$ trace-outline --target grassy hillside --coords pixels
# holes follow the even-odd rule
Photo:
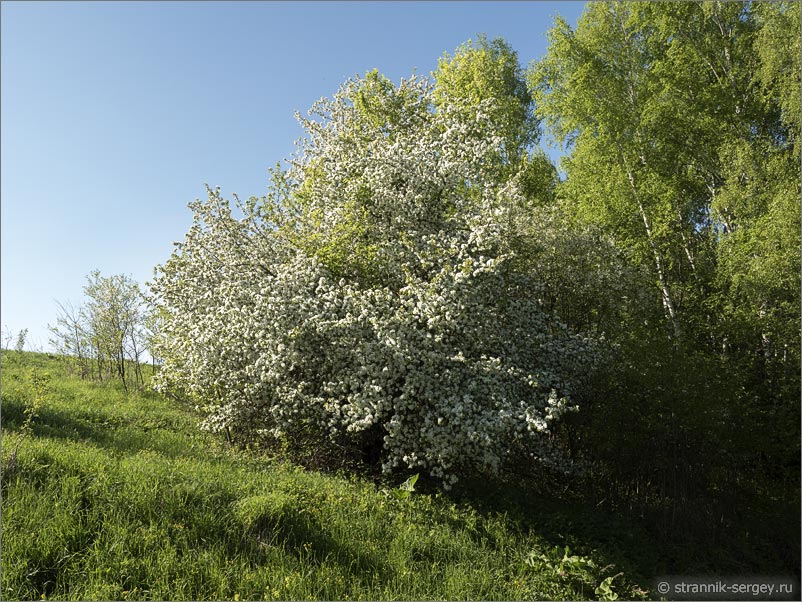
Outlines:
[[[629,534],[603,552],[569,533],[583,530],[561,509],[534,506],[502,511],[491,503],[457,503],[442,496],[406,493],[357,479],[312,472],[263,456],[229,449],[221,440],[200,432],[193,411],[149,393],[125,394],[118,385],[90,383],[68,376],[64,360],[41,354],[2,352],[2,599],[466,599],[587,599],[602,596],[643,597],[620,550]],[[26,409],[39,405],[26,428]]]

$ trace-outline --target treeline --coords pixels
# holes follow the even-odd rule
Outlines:
[[[640,277],[634,281],[646,296],[623,315],[591,308],[593,327],[603,329],[614,343],[608,362],[582,394],[581,411],[564,424],[565,444],[574,456],[593,460],[598,499],[633,505],[641,512],[655,511],[663,532],[679,538],[690,532],[722,534],[762,529],[788,544],[783,553],[792,567],[800,545],[783,535],[786,528],[798,533],[800,434],[800,10],[799,2],[718,2],[602,3],[589,3],[575,30],[559,20],[551,31],[548,55],[529,69],[527,78],[539,119],[569,151],[562,165],[566,178],[557,185],[557,204],[570,224],[598,229],[611,239]],[[562,313],[570,325],[585,327],[589,316],[580,312]]]
[[[84,288],[85,302],[76,308],[70,303],[58,303],[58,317],[55,325],[50,326],[51,335],[50,343],[56,353],[75,360],[81,377],[85,379],[92,378],[99,380],[118,379],[127,391],[129,386],[144,387],[143,358],[151,350],[153,322],[138,283],[128,276],[122,275],[102,276],[99,271],[94,271],[87,278],[87,283]],[[150,360],[155,363],[152,354]]]
[[[470,42],[443,57],[432,77],[391,82],[376,71],[346,82],[331,99],[321,99],[301,122],[307,134],[286,169],[275,168],[268,196],[240,202],[238,218],[218,189],[191,205],[195,224],[152,283],[162,330],[154,344],[164,363],[158,387],[190,399],[206,413],[206,426],[242,441],[256,441],[325,458],[347,456],[388,472],[424,472],[446,487],[481,475],[543,484],[558,480],[602,507],[633,510],[668,539],[745,543],[753,555],[746,565],[771,559],[798,568],[800,467],[800,8],[795,2],[592,2],[573,29],[559,19],[551,31],[547,55],[524,70],[504,40]],[[567,154],[557,171],[537,144],[545,130],[563,145]]]

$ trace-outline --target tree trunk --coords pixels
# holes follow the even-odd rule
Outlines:
[[[651,224],[639,194],[636,184],[634,175],[621,151],[621,160],[627,175],[633,197],[636,202],[639,212],[646,234],[646,238],[653,255],[661,293],[663,306],[672,325],[674,335],[678,340],[681,334],[678,321],[676,307],[669,288],[664,268],[664,263],[662,255],[654,240]]]

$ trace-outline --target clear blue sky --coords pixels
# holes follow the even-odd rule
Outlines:
[[[32,347],[49,348],[47,324],[56,322],[56,300],[81,303],[86,274],[97,268],[105,275],[124,273],[143,283],[170,254],[173,241],[182,239],[192,220],[186,203],[204,195],[204,183],[221,187],[225,195],[260,196],[266,191],[266,169],[290,155],[301,132],[293,112],[305,112],[318,97],[331,95],[345,78],[376,68],[395,81],[416,72],[426,76],[436,67],[437,59],[479,33],[506,38],[524,65],[546,52],[546,33],[557,13],[575,25],[584,2],[4,2],[1,10],[1,208],[0,323],[14,331],[29,328]]]

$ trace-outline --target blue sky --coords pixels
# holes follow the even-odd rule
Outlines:
[[[524,65],[546,52],[546,33],[557,13],[575,25],[584,2],[2,2],[0,42],[1,113],[0,320],[4,330],[29,329],[30,348],[48,348],[47,323],[56,323],[56,300],[80,304],[86,275],[97,268],[105,275],[124,273],[143,283],[170,254],[173,241],[182,239],[192,220],[186,203],[204,195],[204,183],[244,197],[265,194],[268,168],[291,154],[301,131],[294,118],[295,111],[305,112],[318,97],[331,95],[345,78],[376,68],[395,81],[414,72],[426,76],[436,67],[437,59],[479,33],[506,38]]]

